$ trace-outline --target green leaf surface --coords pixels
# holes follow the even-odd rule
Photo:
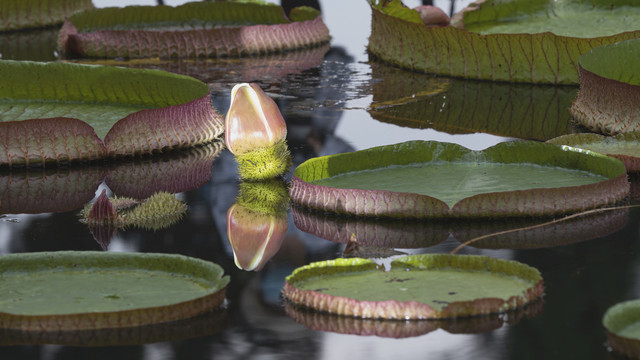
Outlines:
[[[611,7],[611,2],[606,0],[594,1],[593,9],[587,10],[588,5],[576,0],[543,1],[531,2],[518,0],[486,1],[464,12],[464,20],[453,18],[452,23],[462,28],[451,26],[427,26],[395,15],[399,0],[372,4],[372,31],[368,47],[370,52],[385,61],[411,70],[442,75],[499,81],[563,84],[577,84],[579,80],[578,73],[578,56],[597,46],[640,37],[640,30],[626,28],[622,25],[628,20],[629,24],[638,23],[640,7],[635,4],[626,3],[625,7],[615,6],[610,15],[605,17],[614,29],[584,37],[584,28],[600,29],[593,21],[584,20],[585,15],[590,19],[599,18],[602,14],[599,9]],[[561,25],[567,29],[576,30],[570,35],[550,32],[554,27],[530,29],[533,33],[513,29],[514,33],[482,34],[466,29],[467,23],[503,22],[522,22],[529,18],[534,19],[547,18],[539,15],[539,11],[553,13],[555,6],[564,9],[560,13],[567,14],[578,8],[581,17],[575,17],[573,25]],[[547,21],[552,24],[557,20],[550,16]],[[597,11],[590,15],[588,11]]]
[[[2,278],[0,296],[0,327],[28,330],[52,326],[51,330],[126,327],[175,320],[196,315],[219,305],[224,295],[224,288],[230,279],[222,276],[222,270],[218,265],[200,260],[179,255],[87,252],[54,252],[4,255],[0,259],[0,271]]]
[[[62,23],[70,15],[77,11],[94,8],[91,0],[4,0],[0,2],[0,31],[8,31],[21,29],[40,28]]]
[[[640,39],[635,39],[597,47],[580,57],[580,66],[590,72],[605,78],[615,80],[633,85],[640,86],[640,54]]]
[[[308,207],[341,213],[375,216],[408,217],[476,216],[487,217],[497,216],[544,215],[577,211],[618,201],[628,194],[629,189],[624,166],[620,161],[594,153],[585,153],[572,148],[526,141],[502,143],[482,151],[475,152],[455,144],[414,141],[354,152],[311,159],[302,164],[295,170],[290,193],[293,201]]]
[[[588,133],[573,134],[565,135],[549,140],[548,143],[567,145],[584,149],[600,153],[620,159],[625,165],[628,172],[636,172],[640,171],[640,133],[635,132],[619,134],[611,137],[598,134]]]
[[[640,299],[634,299],[621,302],[610,307],[605,313],[602,321],[607,333],[609,344],[613,349],[630,357],[636,357],[640,352]]]
[[[542,278],[537,270],[520,263],[479,256],[463,256],[435,254],[402,257],[393,261],[389,269],[376,265],[373,261],[361,259],[340,259],[315,263],[296,269],[286,280],[284,296],[295,303],[322,311],[359,317],[384,318],[442,318],[495,313],[514,309],[540,296],[542,291]]]
[[[106,155],[130,155],[196,145],[211,141],[222,132],[222,120],[211,105],[206,84],[192,78],[156,70],[118,68],[105,66],[4,60],[0,64],[0,126],[4,130],[0,133],[5,153],[0,152],[0,162],[11,165],[39,163],[53,161],[91,160]],[[79,143],[80,134],[85,138]]]

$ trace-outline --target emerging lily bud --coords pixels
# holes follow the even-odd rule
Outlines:
[[[103,189],[101,193],[91,207],[87,214],[86,219],[87,223],[91,225],[110,225],[115,226],[117,222],[117,213],[115,208],[112,204],[109,198],[106,194],[106,190]]]
[[[432,26],[445,26],[449,24],[450,20],[444,11],[439,8],[435,6],[427,5],[422,5],[414,8],[420,15],[422,21],[425,25]]]
[[[286,143],[287,128],[284,120],[275,102],[256,84],[241,83],[233,87],[231,94],[231,103],[225,119],[225,140],[227,148],[235,155],[239,168],[240,178],[247,180],[258,180],[276,177],[286,173],[291,163],[291,158]]]

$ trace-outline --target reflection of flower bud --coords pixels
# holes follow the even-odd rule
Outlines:
[[[439,8],[435,6],[427,5],[422,5],[414,8],[420,15],[422,21],[425,25],[432,26],[445,26],[449,24],[450,20],[444,11]]]
[[[236,157],[239,167],[240,177],[247,180],[256,180],[276,177],[285,173],[290,165],[290,154],[286,144],[287,129],[286,124],[275,102],[261,90],[257,84],[250,84],[245,83],[234,86],[231,93],[231,103],[225,119],[225,141],[228,148]]]
[[[259,212],[251,210],[240,204],[236,203],[229,208],[227,214],[227,231],[229,239],[233,249],[235,263],[237,267],[246,270],[260,270],[268,261],[272,257],[276,254],[280,247],[287,231],[288,223],[286,212],[272,214]]]

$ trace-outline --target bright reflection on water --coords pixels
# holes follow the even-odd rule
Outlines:
[[[524,250],[492,249],[493,245],[463,248],[462,253],[479,254],[521,261],[540,270],[545,281],[546,295],[539,313],[505,319],[501,317],[482,324],[481,329],[461,331],[462,321],[437,325],[419,321],[410,327],[399,323],[393,329],[406,335],[399,339],[375,335],[353,335],[353,328],[331,331],[312,330],[312,325],[299,323],[285,313],[279,296],[285,277],[297,267],[313,261],[336,258],[345,250],[345,238],[329,241],[298,229],[289,213],[289,229],[279,251],[260,272],[245,272],[236,268],[226,232],[226,211],[235,201],[238,185],[235,163],[231,155],[224,150],[213,162],[210,179],[205,184],[180,194],[189,207],[188,215],[175,226],[154,232],[133,228],[118,232],[108,245],[108,250],[176,253],[202,258],[220,264],[231,277],[223,318],[214,316],[179,327],[148,330],[141,334],[128,334],[126,340],[144,339],[145,345],[102,346],[96,347],[48,345],[0,346],[1,359],[350,359],[589,359],[616,358],[607,351],[600,321],[605,309],[618,302],[639,295],[638,233],[640,212],[633,210],[593,218],[533,234],[521,234],[515,239],[501,239],[501,244],[517,242],[526,245]],[[208,82],[213,90],[215,106],[224,114],[228,106],[230,88],[238,81],[256,80],[277,100],[289,127],[289,142],[296,165],[311,157],[418,139],[454,142],[476,150],[512,139],[510,130],[496,135],[468,130],[455,135],[431,127],[447,128],[450,124],[431,123],[417,114],[391,113],[390,117],[424,124],[412,127],[374,119],[368,110],[374,98],[395,95],[373,92],[374,85],[391,83],[394,78],[374,77],[365,49],[370,26],[370,12],[365,0],[338,1],[320,1],[324,17],[333,37],[331,49],[309,68],[286,74],[261,71],[236,78],[231,71],[220,71],[220,65],[209,65],[205,62],[171,64],[182,70],[196,67],[195,74]],[[101,246],[77,216],[78,208],[59,213],[27,214],[6,214],[0,218],[0,253],[70,250],[100,250]],[[410,254],[450,252],[463,241],[500,228],[501,224],[424,222],[420,224],[370,225],[357,225],[386,235],[409,227],[421,229],[419,234],[405,234],[404,238],[415,236],[417,245],[426,240],[433,246],[421,247],[406,240],[401,248],[390,250],[373,244],[358,250],[375,258]],[[38,342],[0,331],[0,343]],[[95,0],[97,6],[121,5],[130,1]],[[27,178],[33,185],[45,176],[36,171]],[[538,135],[535,121],[529,130],[536,139],[546,134]],[[403,77],[417,76],[418,84],[427,77],[404,72]],[[11,174],[12,182],[24,181],[23,175]],[[449,10],[449,1],[436,1],[437,5]],[[550,132],[565,131],[568,125],[562,124]],[[499,124],[489,124],[488,129],[502,129]],[[377,64],[384,71],[396,71]],[[80,176],[74,172],[60,176]],[[417,1],[406,1],[412,7]],[[466,2],[457,1],[458,8]]]

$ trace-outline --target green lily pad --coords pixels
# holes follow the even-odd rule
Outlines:
[[[41,28],[62,23],[68,16],[79,10],[92,9],[93,7],[91,0],[3,0],[0,4],[0,31],[8,31],[33,28]]]
[[[62,163],[77,160],[92,160],[105,157],[145,154],[207,143],[218,137],[223,131],[222,118],[212,106],[207,85],[193,78],[155,70],[143,70],[61,63],[44,63],[8,60],[0,62],[0,76],[3,80],[0,90],[0,164],[12,165],[28,165],[48,163]]]
[[[411,319],[450,318],[498,313],[518,308],[540,297],[543,292],[543,280],[537,270],[521,263],[482,256],[429,254],[403,257],[392,261],[389,270],[369,260],[354,258],[316,262],[299,268],[286,278],[283,294],[292,303],[320,311],[363,318]]]
[[[603,318],[603,324],[605,328],[610,346],[615,350],[630,357],[636,358],[640,358],[640,300],[636,299],[622,302],[610,307],[606,312]]]
[[[612,137],[591,133],[570,134],[561,136],[547,141],[550,143],[567,145],[601,153],[621,160],[625,165],[627,172],[640,172],[640,132],[632,132],[630,133],[622,133]]]
[[[568,110],[577,95],[578,88],[573,86],[560,86],[507,83],[445,78],[408,71],[373,62],[372,66],[373,90],[373,100],[367,111],[377,120],[411,128],[431,128],[453,134],[463,134],[480,132],[522,139],[539,140],[543,141],[571,132],[571,116]]]
[[[58,44],[63,53],[71,56],[92,57],[159,58],[239,56],[289,50],[315,45],[329,41],[329,32],[317,10],[305,7],[293,9],[288,19],[281,7],[274,4],[250,2],[191,2],[177,7],[163,6],[130,6],[123,8],[106,8],[83,11],[70,16],[61,29]]]
[[[0,328],[23,330],[49,330],[54,331],[132,327],[183,319],[207,312],[219,306],[225,297],[225,287],[230,280],[218,265],[201,260],[180,255],[123,253],[81,252],[64,251],[2,255],[0,259],[0,271],[2,278],[0,297]]]
[[[355,152],[314,158],[306,161],[294,171],[290,192],[292,201],[300,205],[320,210],[353,215],[416,218],[542,216],[581,211],[618,202],[628,195],[629,187],[624,166],[619,160],[569,147],[526,141],[502,143],[481,151],[472,151],[455,144],[426,141],[412,141],[404,143],[378,147]]]
[[[580,70],[580,91],[578,97],[570,108],[571,115],[580,124],[594,131],[611,135],[621,133],[640,131],[640,74],[640,38],[594,48],[579,58]]]
[[[385,61],[401,67],[417,71],[442,75],[499,81],[564,84],[578,84],[578,56],[597,46],[640,37],[637,24],[640,20],[640,8],[636,2],[597,0],[587,4],[579,0],[550,0],[528,1],[513,0],[495,1],[479,1],[453,17],[451,26],[428,26],[423,24],[417,12],[403,6],[400,0],[386,1],[370,0],[372,11],[372,31],[368,47],[371,53]]]

